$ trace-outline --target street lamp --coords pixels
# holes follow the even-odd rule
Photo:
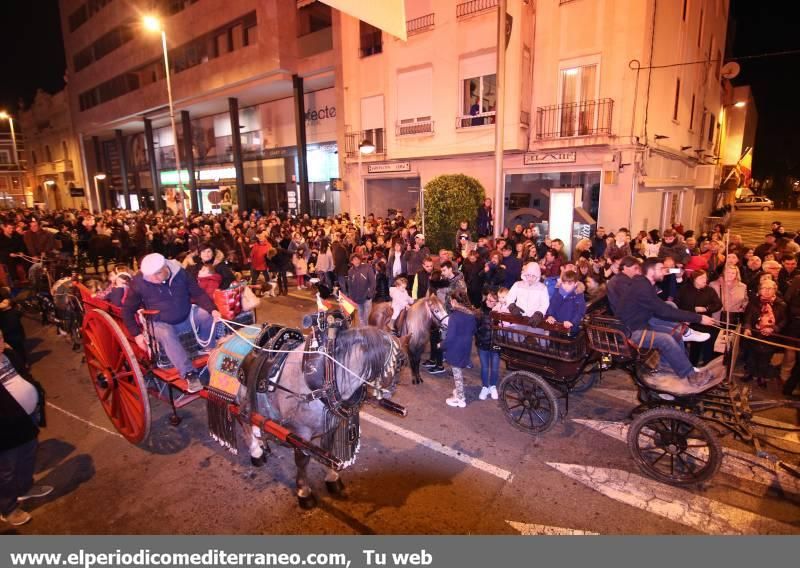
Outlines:
[[[737,101],[733,106],[737,108],[742,108],[746,106],[747,102],[743,100],[741,101]]]
[[[376,152],[376,146],[366,138],[359,143],[358,160],[358,174],[362,195],[362,229],[366,221],[367,213],[365,184],[362,175],[362,155],[370,155]]]
[[[185,195],[183,185],[181,172],[180,151],[178,145],[178,137],[175,119],[170,73],[170,68],[168,56],[166,33],[159,19],[151,14],[143,18],[142,22],[145,29],[154,32],[160,32],[161,36],[162,48],[164,60],[170,118],[173,136],[177,174],[178,194],[180,197],[180,202],[181,210],[184,221],[186,221]]]
[[[14,164],[19,168],[19,164],[17,146],[15,133],[13,121],[13,117],[5,111],[0,111],[0,120],[8,120],[10,128],[12,140],[12,144],[14,156]]]
[[[97,173],[94,177],[94,181],[95,193],[97,202],[98,212],[102,213],[102,206],[100,198],[99,186],[98,181],[106,179],[106,173]],[[90,201],[91,203],[91,198]]]

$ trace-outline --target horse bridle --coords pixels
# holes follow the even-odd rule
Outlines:
[[[447,313],[445,309],[445,315],[442,317],[439,316],[436,311],[432,308],[428,299],[425,299],[426,306],[431,316],[437,323],[439,327],[446,328],[447,326],[445,322],[449,319],[449,313]]]

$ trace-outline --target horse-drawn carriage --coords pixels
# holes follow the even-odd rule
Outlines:
[[[800,408],[800,402],[751,400],[749,388],[737,384],[724,361],[736,361],[736,352],[710,362],[709,370],[713,378],[708,384],[695,387],[671,374],[656,371],[646,364],[652,352],[634,344],[620,321],[610,317],[594,315],[586,318],[579,333],[572,337],[565,337],[562,329],[545,324],[511,316],[498,315],[493,318],[493,341],[510,370],[500,384],[501,405],[510,424],[536,435],[551,428],[559,414],[557,393],[568,402],[569,393],[586,391],[599,379],[604,371],[619,367],[631,375],[637,388],[640,404],[631,411],[627,442],[632,457],[643,472],[656,480],[676,485],[691,485],[710,480],[722,466],[723,454],[720,439],[727,435],[752,446],[758,455],[768,456],[763,449],[774,435],[762,433],[771,423],[760,422],[758,430],[751,424],[755,413],[781,407]],[[799,478],[800,470],[774,457],[769,456],[778,466]],[[777,426],[783,431],[800,431],[800,427]]]
[[[297,488],[301,507],[312,507],[317,503],[305,480],[305,467],[311,457],[329,469],[326,485],[333,494],[343,488],[337,472],[353,462],[358,446],[358,411],[367,394],[374,394],[382,408],[404,416],[405,408],[385,398],[403,361],[398,341],[389,334],[378,330],[349,329],[349,316],[335,310],[305,317],[304,326],[313,330],[306,336],[301,329],[267,324],[256,326],[234,321],[221,321],[228,333],[212,351],[202,351],[192,333],[180,338],[198,371],[209,370],[209,385],[198,393],[190,393],[185,380],[162,356],[162,350],[151,329],[155,312],[140,309],[141,325],[148,342],[148,351],[141,349],[122,322],[121,309],[92,296],[91,292],[76,281],[84,305],[83,342],[90,380],[104,409],[117,431],[132,444],[146,445],[151,429],[150,396],[168,403],[171,409],[171,425],[180,424],[178,409],[199,399],[206,400],[210,435],[235,453],[238,446],[236,433],[239,426],[247,442],[253,466],[263,465],[270,451],[267,438],[294,449],[298,467]]]

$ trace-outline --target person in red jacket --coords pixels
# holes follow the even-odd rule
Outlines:
[[[265,283],[269,283],[270,279],[267,261],[267,255],[272,247],[268,240],[266,231],[258,234],[258,242],[251,249],[250,254],[251,284],[256,284],[260,274],[264,274]]]

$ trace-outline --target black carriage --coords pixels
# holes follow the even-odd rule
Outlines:
[[[564,401],[563,413],[568,412],[570,394],[586,392],[599,380],[603,367],[602,354],[588,349],[585,330],[581,328],[575,335],[570,335],[564,327],[508,314],[492,313],[492,348],[498,350],[509,372],[504,376],[499,386],[499,399],[507,420],[516,428],[532,434],[544,433],[554,425],[558,417],[562,416],[559,399]]]

